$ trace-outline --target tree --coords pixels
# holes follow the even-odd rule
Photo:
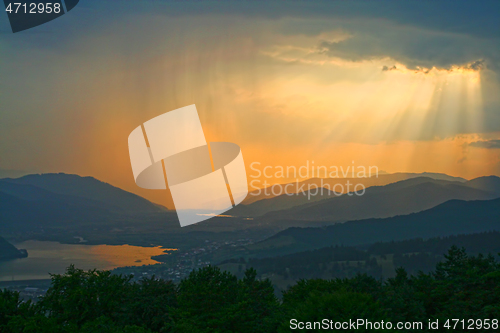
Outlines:
[[[143,279],[132,285],[132,290],[127,297],[128,309],[126,318],[124,318],[124,322],[130,325],[143,326],[147,327],[152,330],[157,332],[169,330],[173,324],[173,314],[174,310],[177,306],[177,293],[175,284],[171,281],[160,280],[153,277]]]
[[[272,332],[276,325],[273,321],[274,313],[278,308],[278,303],[271,284],[268,280],[262,281],[256,280],[256,270],[247,270],[243,279],[239,281],[235,276],[227,272],[222,272],[218,267],[208,266],[192,272],[187,278],[181,281],[178,292],[178,308],[176,313],[175,332]]]
[[[401,267],[396,270],[396,276],[387,280],[385,284],[381,298],[381,302],[390,312],[393,320],[402,322],[407,321],[426,321],[427,319],[423,300],[421,299],[412,279],[408,275],[405,269]]]
[[[349,320],[364,319],[368,321],[374,322],[383,320],[388,321],[388,315],[381,305],[373,299],[371,295],[365,293],[351,292],[343,289],[332,292],[322,292],[314,291],[309,294],[303,302],[299,302],[287,307],[288,311],[286,316],[287,320],[280,327],[278,332],[290,332],[290,324],[289,320],[292,318],[300,322],[322,322],[323,318],[336,322],[348,322]],[[370,332],[373,330],[362,328],[355,330],[339,330],[343,332]],[[320,332],[325,331],[318,327],[318,329],[310,329],[309,332]]]
[[[464,248],[459,248],[453,245],[445,256],[445,261],[437,264],[435,272],[431,274],[433,278],[431,292],[428,296],[431,301],[431,305],[428,310],[429,314],[441,319],[453,318],[472,319],[497,319],[500,300],[500,290],[499,286],[500,280],[500,266],[491,255],[485,256],[481,254],[477,256],[468,256]]]
[[[85,271],[77,269],[72,265],[66,269],[66,274],[58,275],[52,275],[52,284],[45,295],[40,302],[41,308],[52,318],[56,319],[59,324],[64,325],[70,323],[74,323],[79,327],[88,321],[92,321],[102,316],[106,316],[118,322],[126,320],[128,307],[127,300],[133,289],[130,283],[131,277],[126,277],[119,275],[113,275],[108,271],[101,271],[93,270]]]

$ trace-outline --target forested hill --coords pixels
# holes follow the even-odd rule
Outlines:
[[[500,230],[500,199],[480,201],[470,201],[452,200],[431,209],[418,213],[382,219],[369,219],[357,221],[353,221],[321,228],[289,228],[264,241],[248,247],[254,256],[271,256],[280,255],[335,245],[359,245],[379,242],[405,240],[405,239],[439,237],[460,234],[467,234],[483,232],[494,230]]]
[[[322,278],[327,279],[352,277],[360,273],[365,273],[376,278],[389,278],[394,276],[397,268],[402,267],[408,272],[416,275],[420,271],[426,273],[432,271],[438,262],[442,261],[447,251],[453,246],[466,248],[468,254],[475,255],[482,253],[496,255],[500,253],[500,232],[496,231],[482,233],[425,239],[420,238],[395,242],[381,242],[361,247],[345,246],[334,246],[282,256],[267,258],[235,258],[223,261],[218,266],[240,277],[247,268],[255,268],[260,278],[269,278],[277,287],[281,289],[302,279],[311,279]]]
[[[12,260],[13,259],[26,257],[28,253],[24,250],[19,250],[13,245],[6,241],[4,238],[0,237],[0,261]]]

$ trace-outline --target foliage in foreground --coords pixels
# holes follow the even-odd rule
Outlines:
[[[358,275],[354,278],[326,280],[316,279],[302,280],[284,291],[282,302],[275,297],[273,288],[269,280],[257,281],[255,269],[248,269],[242,279],[238,279],[233,275],[211,266],[194,271],[178,285],[166,281],[149,278],[133,284],[129,277],[113,275],[106,271],[84,271],[70,266],[64,275],[52,275],[52,284],[45,297],[39,303],[22,302],[17,293],[6,290],[0,291],[0,332],[65,332],[112,333],[179,332],[289,332],[291,318],[301,321],[320,321],[325,318],[338,321],[361,318],[373,321],[420,321],[425,322],[429,319],[440,319],[443,323],[447,318],[474,319],[500,319],[500,264],[491,256],[468,256],[464,249],[451,247],[444,262],[437,264],[434,272],[409,276],[404,269],[398,269],[395,277],[384,281],[365,275]],[[438,332],[450,331],[442,328]]]

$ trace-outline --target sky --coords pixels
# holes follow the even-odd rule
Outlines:
[[[163,192],[139,189],[134,183],[128,154],[127,137],[134,128],[155,116],[187,105],[196,104],[207,141],[229,141],[241,146],[249,178],[255,173],[249,166],[301,166],[309,164],[328,166],[375,166],[383,172],[438,172],[469,179],[487,175],[500,175],[500,47],[499,2],[445,1],[314,1],[273,2],[255,1],[198,1],[194,2],[151,0],[124,1],[82,0],[70,13],[41,26],[14,34],[10,30],[6,14],[0,15],[0,177],[31,173],[62,172],[94,177],[167,206]],[[270,182],[282,182],[286,179],[274,179]]]

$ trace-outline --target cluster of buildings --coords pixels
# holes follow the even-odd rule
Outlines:
[[[188,276],[191,271],[213,264],[211,254],[223,247],[236,247],[251,244],[251,240],[247,238],[243,238],[235,241],[229,241],[219,242],[206,240],[202,246],[183,251],[172,252],[166,259],[162,259],[163,263],[152,265],[125,267],[121,267],[112,271],[116,274],[133,275],[133,280],[137,281],[143,278],[152,278],[170,280],[177,282]]]
[[[48,288],[48,286],[49,285],[41,287],[43,286],[36,287],[27,285],[12,285],[8,286],[0,286],[0,289],[6,289],[18,292],[22,300],[25,301],[31,300],[32,302],[36,302],[38,301],[40,297],[44,296]]]

